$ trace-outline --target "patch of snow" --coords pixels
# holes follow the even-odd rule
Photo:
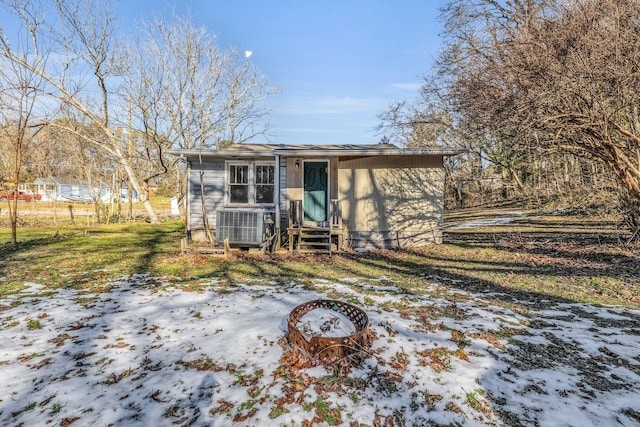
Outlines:
[[[455,303],[434,295],[406,295],[393,286],[374,287],[381,292],[371,293],[365,279],[350,279],[335,283],[321,283],[321,291],[294,283],[276,285],[268,279],[261,283],[228,285],[219,293],[219,281],[204,282],[199,292],[190,292],[148,275],[133,275],[114,282],[110,292],[95,294],[62,288],[47,296],[39,295],[48,290],[39,284],[27,284],[27,291],[0,299],[0,425],[113,425],[118,426],[229,425],[271,425],[298,425],[317,416],[314,404],[320,399],[341,413],[342,426],[354,421],[372,426],[377,418],[396,417],[408,425],[638,425],[633,415],[640,412],[640,335],[640,312],[578,304],[554,304],[527,317],[504,308],[487,305],[486,295],[468,293],[463,301]],[[353,368],[347,379],[356,386],[348,388],[322,386],[333,374],[322,366],[299,371],[296,382],[308,377],[309,385],[288,381],[281,376],[283,349],[278,343],[283,338],[288,314],[295,306],[314,299],[338,297],[362,302],[377,339],[362,364]],[[294,402],[278,401],[294,385],[301,387]],[[437,283],[425,289],[439,290]]]
[[[522,217],[527,215],[522,212],[507,212],[506,215],[508,216],[500,217],[493,217],[480,220],[462,222],[453,225],[449,228],[458,229],[484,227],[501,225],[508,224],[514,221],[516,217]]]
[[[23,288],[18,292],[21,294],[37,294],[44,291],[45,290],[45,286],[36,283],[30,282],[25,282],[24,284],[24,288]]]
[[[508,224],[514,221],[514,218],[510,217],[503,218],[496,218],[483,220],[469,221],[456,224],[451,226],[450,228],[457,229],[484,227],[500,225]]]
[[[340,282],[349,283],[357,283],[361,281],[362,279],[357,277],[353,277],[351,278],[343,278],[339,279]],[[319,282],[322,283],[324,282]]]

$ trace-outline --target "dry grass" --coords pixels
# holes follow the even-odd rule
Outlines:
[[[183,234],[181,221],[170,221],[158,226],[141,223],[90,227],[82,226],[56,226],[23,228],[19,230],[20,244],[0,243],[0,256],[4,261],[0,266],[0,295],[19,289],[24,281],[34,281],[54,288],[70,286],[95,290],[108,285],[110,279],[134,273],[147,273],[156,277],[165,277],[183,286],[197,288],[202,281],[216,276],[225,285],[268,279],[276,283],[286,283],[292,280],[305,284],[320,279],[333,281],[356,276],[374,281],[385,275],[407,289],[416,289],[434,282],[462,290],[477,291],[491,290],[505,293],[503,304],[509,304],[512,295],[534,302],[551,299],[617,305],[633,308],[640,308],[640,250],[638,246],[625,244],[624,233],[617,228],[615,221],[604,218],[529,212],[526,216],[515,216],[507,210],[465,210],[448,215],[445,243],[414,250],[381,250],[362,254],[347,251],[330,257],[315,255],[291,255],[287,252],[265,255],[238,254],[226,260],[206,256],[186,256],[179,253],[179,241]],[[455,223],[499,216],[513,217],[514,221],[507,224],[472,228],[452,228]],[[9,241],[8,229],[0,230],[0,242]]]

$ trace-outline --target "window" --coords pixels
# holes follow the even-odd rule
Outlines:
[[[274,165],[256,165],[255,168],[256,175],[255,184],[255,204],[262,204],[273,203],[274,197]]]
[[[249,165],[229,165],[229,202],[232,204],[237,204],[248,203],[249,199]]]
[[[274,204],[275,168],[273,164],[267,164],[263,163],[257,164],[253,162],[246,162],[244,163],[228,163],[227,169],[228,173],[228,182],[227,186],[228,198],[228,204],[233,205],[243,204],[250,205]]]

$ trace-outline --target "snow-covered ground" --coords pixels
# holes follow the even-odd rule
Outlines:
[[[312,286],[293,283],[283,285],[265,281],[236,285],[216,279],[202,281],[198,292],[160,278],[136,275],[118,281],[110,292],[91,294],[68,290],[48,291],[35,284],[21,294],[0,299],[0,425],[126,426],[225,425],[347,425],[424,426],[428,425],[635,426],[640,425],[640,312],[579,304],[551,304],[543,311],[498,294],[469,294],[425,279],[421,290],[403,291],[390,282],[355,278],[334,283],[318,280]],[[283,340],[286,315],[299,303],[319,298],[338,298],[360,305],[368,314],[377,339],[361,364],[336,376],[323,367],[311,367],[295,359]]]
[[[450,228],[457,229],[462,229],[495,226],[508,224],[514,221],[516,218],[526,216],[526,214],[522,212],[506,212],[505,216],[489,217],[485,219],[469,221],[462,222],[451,225]]]

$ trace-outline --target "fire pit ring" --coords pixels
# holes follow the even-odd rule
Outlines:
[[[290,344],[297,347],[313,357],[322,360],[336,360],[359,353],[369,348],[372,340],[369,331],[369,320],[367,314],[361,309],[351,304],[336,300],[320,299],[303,303],[295,307],[288,316],[288,339]],[[308,340],[297,327],[299,321],[306,314],[318,308],[322,308],[340,313],[349,319],[354,325],[356,332],[348,336],[336,337],[313,336]]]

